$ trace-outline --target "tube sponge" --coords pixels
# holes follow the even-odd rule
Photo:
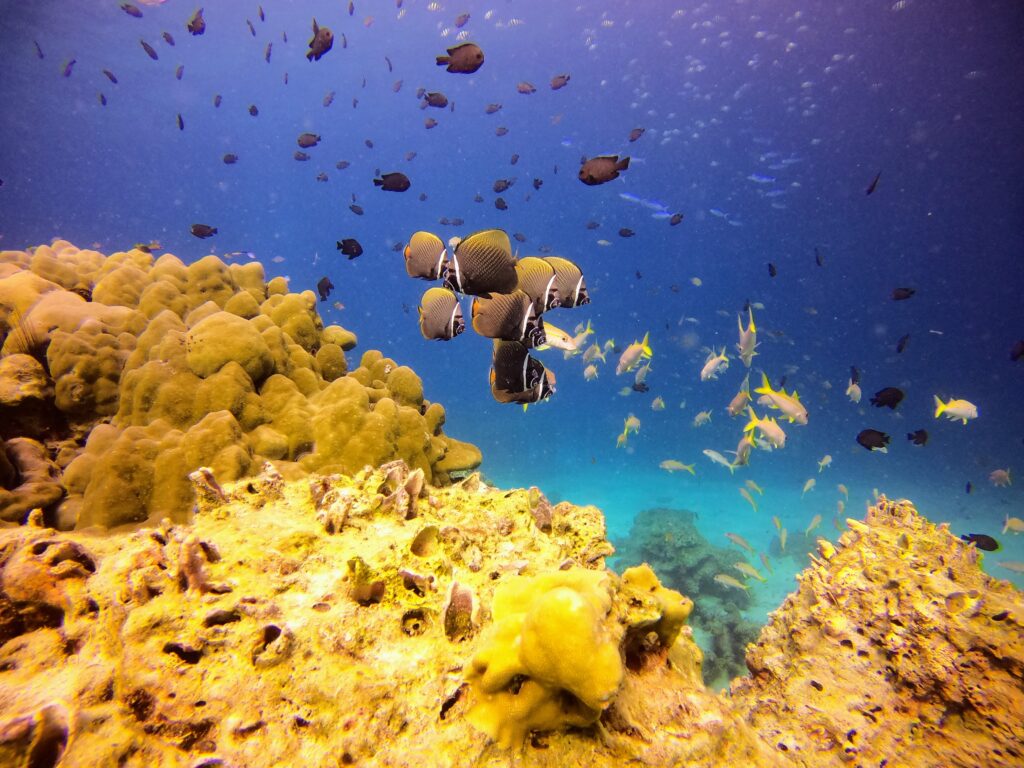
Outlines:
[[[519,744],[531,730],[549,730],[569,726],[585,726],[594,723],[618,691],[624,672],[619,645],[624,630],[611,616],[613,577],[606,573],[578,568],[509,581],[496,589],[492,610],[494,621],[471,662],[467,675],[474,697],[467,719],[504,748]]]

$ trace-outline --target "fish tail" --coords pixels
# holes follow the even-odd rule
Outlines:
[[[748,331],[751,332],[756,333],[756,328],[752,312],[752,308],[748,306],[748,319],[749,317]]]
[[[937,418],[943,413],[946,408],[948,404],[944,404],[938,396],[939,395],[935,395],[934,400],[936,408],[935,412],[934,417]]]
[[[448,56],[436,56],[436,66],[446,66],[450,60]]]
[[[630,157],[626,157],[619,160],[614,169],[618,171],[623,171],[628,169],[630,164]]]
[[[750,417],[750,421],[748,423],[744,428],[743,432],[752,432],[756,427],[758,423],[758,418],[752,408],[748,406],[748,412]]]
[[[642,354],[647,357],[651,357],[653,353],[649,343],[649,332],[646,332],[641,343]]]
[[[375,178],[373,181],[374,185],[379,187],[383,186],[384,182],[383,179],[381,179]]]
[[[767,377],[766,373],[762,372],[762,383],[761,387],[754,389],[755,393],[769,395],[774,394],[770,383]]]

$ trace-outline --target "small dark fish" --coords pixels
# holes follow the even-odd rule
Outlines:
[[[342,47],[343,49],[347,49],[347,38],[346,36],[343,32],[341,36],[342,43]]]
[[[296,150],[293,155],[294,159],[297,161],[307,161],[310,159],[310,155],[300,150]]]
[[[103,106],[107,106],[107,99],[105,95],[101,92],[99,92],[98,95],[98,99],[99,103]]]
[[[208,238],[218,233],[218,229],[205,224],[193,224],[190,228],[191,234],[196,237],[202,239]]]
[[[282,42],[287,43],[288,41],[287,33],[284,31],[282,31]]]
[[[860,380],[860,376],[859,371],[855,366],[851,366],[850,371],[850,380],[852,384],[859,384]]]
[[[335,96],[335,91],[330,91],[323,97],[322,104],[324,108],[329,107],[333,103]]]
[[[127,14],[133,17],[138,18],[142,18],[143,14],[141,10],[137,7],[129,3],[125,2],[120,5],[120,8]]]
[[[417,151],[410,151],[406,153],[405,158],[406,161],[409,162],[413,161],[417,155]]]
[[[428,199],[426,193],[421,193],[418,197],[419,201],[424,202]]]
[[[890,436],[880,431],[873,429],[864,429],[857,435],[856,440],[861,446],[870,451],[875,451],[886,452],[888,443],[890,442]]]
[[[406,175],[400,172],[391,172],[382,175],[378,178],[374,178],[373,182],[375,186],[380,188],[384,191],[395,192],[403,192],[409,189],[412,184]]]
[[[973,484],[969,481],[967,481],[965,485],[965,493],[967,494],[971,494],[973,489]]]
[[[521,243],[525,243],[527,239],[525,235],[521,233],[517,232],[512,234],[512,238]]]
[[[631,386],[632,390],[640,393],[647,393],[651,387],[644,381],[639,382],[634,382]]]
[[[551,81],[550,86],[552,90],[558,90],[566,86],[570,80],[570,75],[566,74],[562,74],[554,77]]]
[[[646,129],[641,127],[639,127],[631,130],[628,137],[629,142],[634,142],[641,138],[644,134]]]
[[[349,0],[351,1],[348,4],[348,13],[350,17],[354,15],[355,9],[354,3],[353,0]]]
[[[508,209],[507,203],[502,197],[498,197],[494,202],[494,205],[497,210],[504,211]]]
[[[904,398],[904,394],[902,390],[894,387],[885,387],[877,392],[870,400],[871,404],[876,407],[887,407],[894,410]]]
[[[672,226],[676,226],[684,220],[684,214],[680,213],[674,213],[670,218],[668,223]]]
[[[374,144],[372,140],[370,139],[364,139],[364,144],[367,148],[372,149],[374,148]]]
[[[579,180],[589,186],[599,185],[618,178],[619,172],[629,169],[630,158],[626,157],[620,160],[619,155],[602,155],[584,161],[578,175]]]
[[[424,127],[429,130],[437,126],[438,125],[438,121],[432,118],[426,118],[424,122]]]
[[[543,184],[543,180],[539,178],[534,178],[532,182],[532,187],[533,185],[534,190],[539,190]]]
[[[774,263],[769,262],[767,265],[768,273],[771,278],[775,278],[777,275],[777,269]]]
[[[283,74],[283,81],[284,85],[288,85],[289,80],[289,76],[287,71],[286,70]]]
[[[105,69],[101,71],[108,79],[111,83],[115,84],[119,83],[117,78],[109,69]]]
[[[403,85],[403,80],[400,79],[395,81],[392,85],[392,89],[393,93],[399,93]]]
[[[470,17],[470,13],[463,13],[455,18],[454,23],[456,27],[461,29],[469,21]]]
[[[391,61],[389,57],[385,55],[385,61],[387,65],[389,73],[393,73],[393,66]]]
[[[439,224],[448,226],[451,223],[448,217],[441,217],[439,220]]]
[[[317,283],[317,290],[319,294],[321,303],[327,301],[330,293],[335,287],[328,276],[323,276]]]
[[[898,340],[896,347],[896,352],[901,354],[905,350],[909,342],[910,338],[910,334],[906,334]]]
[[[475,194],[473,199],[475,203],[480,203],[484,202],[484,198],[481,194],[477,193],[478,194]]]
[[[1016,341],[1010,350],[1010,357],[1011,361],[1016,362],[1024,358],[1024,339]]]
[[[336,242],[336,248],[343,254],[347,256],[349,261],[363,254],[363,249],[361,245],[356,239],[351,238],[347,238]]]
[[[162,37],[167,44],[173,47],[175,46],[175,40],[173,36],[172,36],[170,32],[164,31],[162,33]]]
[[[175,71],[175,75],[176,79],[180,81],[183,77],[184,67],[183,65],[179,65]]]
[[[62,73],[63,77],[67,78],[71,76],[74,66],[77,60],[75,59],[71,59],[66,62],[63,68]]]
[[[336,169],[340,170],[344,170],[351,166],[350,162],[345,160],[340,160],[335,165]]]
[[[355,214],[360,216],[364,215],[364,209],[359,205],[354,203],[349,206],[350,210]]]
[[[928,439],[928,432],[924,429],[919,429],[915,431],[907,434],[907,439],[915,445],[922,446],[926,446]]]
[[[968,543],[973,543],[979,549],[992,552],[1000,550],[1000,544],[991,536],[984,534],[969,533],[960,536],[960,539]]]
[[[491,115],[496,113],[502,109],[502,105],[499,103],[492,103],[487,105],[485,109],[485,114]]]
[[[259,115],[259,111],[256,105],[250,105],[248,109],[249,114],[254,117]]]
[[[263,11],[262,5],[259,5],[257,9],[257,13],[259,18],[261,22],[265,21],[264,9]]]
[[[272,51],[272,42],[268,42],[266,46],[265,51],[264,57],[266,63],[270,63],[271,59]]]
[[[891,296],[893,300],[897,301],[906,300],[912,297],[916,293],[916,289],[910,288],[902,287],[894,289]]]
[[[463,219],[459,217],[455,217],[450,220],[451,225],[456,226],[461,226],[465,223]]]
[[[232,165],[237,163],[238,159],[238,155],[231,153],[226,153],[222,159],[224,164],[228,165]]]
[[[330,51],[333,45],[334,37],[332,31],[326,27],[320,27],[314,17],[312,24],[312,37],[308,43],[309,49],[306,55],[307,61],[319,61],[323,55]]]
[[[516,165],[521,157],[517,154],[513,154],[510,159],[510,164],[512,165]]]
[[[425,108],[427,106],[438,108],[443,108],[447,107],[449,103],[447,97],[442,92],[429,92],[425,94],[421,108]]]
[[[308,132],[304,132],[297,137],[297,144],[303,148],[309,148],[317,146],[321,139],[321,136]]]
[[[600,226],[599,222],[591,220],[587,222],[585,226],[587,230],[597,230]]]
[[[495,194],[500,194],[505,192],[515,183],[515,179],[499,179],[494,182],[492,189]]]
[[[508,134],[509,130],[508,128],[503,126],[499,126],[495,131],[496,136],[500,137],[504,136]]]
[[[216,94],[213,100],[213,103],[215,108],[219,108],[222,102],[222,97],[220,94]]]
[[[782,390],[785,388],[788,376],[789,375],[783,375],[779,380],[775,388],[777,390]]]
[[[477,44],[466,42],[447,49],[447,56],[436,56],[436,65],[445,66],[448,72],[455,73],[471,74],[477,71],[484,62],[484,54],[482,50]]]
[[[187,23],[187,30],[194,36],[203,35],[206,29],[206,23],[203,17],[203,8],[199,7]]]
[[[324,172],[320,171],[315,178],[317,182],[327,182],[329,179],[328,175]]]
[[[620,237],[627,238],[635,236],[635,232],[628,228],[620,228],[618,232]]]
[[[642,274],[639,270],[635,270],[635,277],[638,279],[642,279],[643,275]],[[666,323],[666,329],[669,327]]]
[[[352,105],[353,109],[357,108],[358,106],[358,98],[354,97],[353,96]]]
[[[252,23],[249,19],[246,19],[246,23],[251,33],[251,36],[255,37],[256,36],[256,32],[254,27]]]
[[[876,189],[880,178],[881,172],[878,172],[866,189],[865,195],[871,195]]]
[[[45,56],[39,44],[36,40],[33,40],[33,44],[35,48],[38,59],[44,59]]]
[[[144,40],[140,40],[140,44],[150,58],[155,61],[159,59],[157,52]]]
[[[177,126],[180,131],[184,131],[184,122],[182,117],[179,112],[176,117]]]
[[[818,267],[823,267],[824,263],[824,258],[819,249],[816,246],[814,249],[815,258],[815,262]]]
[[[525,81],[522,81],[517,84],[516,88],[518,93],[525,95],[530,95],[536,92],[537,88],[530,83]]]

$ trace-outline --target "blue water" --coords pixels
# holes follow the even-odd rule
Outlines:
[[[343,2],[265,2],[262,23],[255,2],[220,2],[206,6],[207,33],[191,38],[184,26],[196,6],[171,0],[132,19],[113,2],[6,3],[0,16],[0,180],[0,247],[22,249],[58,236],[108,253],[154,239],[185,260],[245,250],[300,291],[327,274],[337,287],[322,315],[358,333],[361,350],[377,348],[421,374],[428,397],[447,406],[446,432],[483,448],[485,476],[500,486],[539,485],[551,498],[600,505],[614,535],[625,535],[635,512],[654,505],[694,509],[708,538],[724,545],[723,531],[742,532],[762,552],[770,547],[776,514],[793,534],[822,513],[821,535],[835,536],[837,482],[849,487],[848,515],[860,515],[874,491],[912,499],[934,520],[997,536],[1005,547],[985,562],[998,577],[1023,579],[993,563],[1024,559],[1024,538],[999,535],[1004,514],[1024,516],[1021,484],[996,489],[987,477],[997,467],[1024,475],[1023,364],[1009,361],[1011,344],[1024,335],[1024,156],[1023,13],[1019,2],[885,1],[820,3],[494,2],[490,3],[358,2],[351,17]],[[563,360],[558,350],[537,353],[558,377],[555,397],[526,411],[494,402],[488,388],[489,342],[468,332],[451,343],[425,342],[416,327],[416,304],[427,284],[409,279],[393,246],[423,228],[447,237],[491,226],[526,235],[520,256],[548,246],[584,269],[593,304],[548,316],[565,331],[591,319],[598,340],[626,344],[650,332],[654,355],[647,394],[618,395],[633,379],[614,376],[614,354],[594,382],[583,381],[581,359]],[[762,334],[752,379],[786,377],[810,409],[810,425],[789,427],[785,450],[759,454],[733,477],[700,454],[734,449],[743,424],[723,412],[745,373],[738,359],[718,381],[698,381],[707,348],[736,345],[736,313],[748,300],[765,304],[755,315]],[[486,64],[474,75],[449,74],[433,62],[455,39],[454,17],[469,11],[468,36],[486,51]],[[575,179],[581,157],[628,153],[633,163],[618,181],[588,188]],[[977,403],[981,416],[966,426],[932,418],[935,393]],[[335,48],[316,64],[304,59],[313,16],[336,32]],[[802,562],[791,561],[763,591],[759,611],[778,603]],[[406,172],[413,187],[402,195],[382,192],[371,184],[377,170]],[[885,385],[903,388],[907,398],[895,412],[873,409],[867,399]],[[892,435],[889,454],[868,453],[853,438],[868,426]],[[419,109],[418,87],[445,92],[455,110]],[[736,490],[749,477],[766,490],[756,515]],[[686,219],[676,228],[624,194],[662,204]],[[855,406],[843,394],[851,364],[860,368],[864,400]],[[307,163],[292,159],[303,131],[323,136]],[[367,252],[348,262],[333,246],[345,237],[358,238]],[[667,457],[698,465],[696,478],[657,469]],[[643,422],[624,450],[615,441],[629,412]],[[514,177],[505,212],[495,209],[492,183]],[[217,226],[219,234],[203,242],[188,234],[193,222]],[[931,433],[927,447],[911,446],[904,433],[923,427]],[[572,75],[568,87],[552,92],[547,82],[561,72]],[[888,298],[901,285],[917,289],[908,302]],[[691,419],[707,408],[712,423],[696,430]],[[533,96],[516,93],[520,80],[538,86]],[[465,219],[462,227],[440,226],[440,217]],[[813,476],[819,484],[801,500],[803,483]],[[816,464],[827,453],[835,460],[821,475]],[[149,59],[138,40],[152,44],[160,60]],[[635,126],[647,129],[639,142],[626,141]],[[909,347],[897,355],[896,340],[910,333]],[[366,215],[348,210],[354,196]],[[876,192],[864,190],[881,171]],[[668,407],[650,409],[659,394]]]

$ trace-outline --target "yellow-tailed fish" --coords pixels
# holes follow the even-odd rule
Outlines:
[[[748,466],[750,454],[755,445],[754,441],[748,434],[744,434],[740,439],[735,452],[735,457],[732,463],[734,467]]]
[[[730,541],[751,553],[754,554],[754,550],[744,538],[738,534],[727,532],[724,534]]]
[[[739,490],[740,493],[744,498],[752,507],[755,513],[758,512],[758,508],[757,504],[755,500],[750,493],[746,488],[741,487]]]
[[[621,355],[616,368],[616,375],[631,371],[638,365],[642,359],[651,359],[653,352],[649,343],[649,332],[644,336],[642,341],[635,341],[626,348]]]
[[[977,418],[978,413],[977,407],[972,403],[966,400],[960,399],[951,399],[945,403],[935,394],[934,401],[936,406],[934,417],[937,418],[944,414],[951,420],[961,420],[965,426],[968,420]]]
[[[842,482],[837,485],[837,490],[844,495],[844,496],[848,502],[849,496],[849,492],[847,488]]]
[[[754,566],[745,562],[738,562],[733,565],[734,568],[741,573],[747,576],[755,579],[761,582],[766,582],[766,580]]]
[[[811,532],[815,530],[820,524],[822,520],[821,514],[814,515],[805,531],[805,536],[809,536]]]
[[[588,319],[585,326],[577,327],[575,334],[572,338],[573,352],[577,354],[584,346],[588,337],[594,333],[590,320]]]
[[[809,478],[805,483],[802,490],[801,497],[803,497],[808,491],[813,490],[816,484],[815,478]]]
[[[660,396],[656,396],[652,402],[651,405],[652,410],[657,411],[661,411],[665,409],[665,404],[663,398]]]
[[[791,394],[782,389],[777,391],[773,389],[767,378],[766,374],[762,373],[762,387],[756,388],[754,392],[763,396],[757,401],[762,404],[781,411],[784,417],[793,423],[804,425],[808,424],[808,414],[807,410],[800,401],[798,393],[794,390]]]
[[[693,427],[700,427],[711,421],[711,411],[700,411],[694,418],[692,423]]]
[[[773,418],[759,418],[755,413],[752,408],[748,407],[748,413],[751,419],[744,428],[744,432],[752,432],[755,428],[759,431],[762,437],[774,448],[782,448],[785,446],[786,434]]]
[[[764,553],[760,553],[759,557],[762,563],[766,569],[769,573],[769,574],[773,574],[773,570],[770,564],[768,556]]]
[[[1024,562],[1010,561],[1001,561],[996,564],[1011,571],[1019,573],[1024,573]]]
[[[592,364],[587,365],[583,372],[584,379],[587,381],[592,381],[598,377],[598,371],[596,365]]]
[[[851,402],[855,403],[855,404],[860,402],[862,397],[862,392],[860,386],[851,379],[848,384],[845,393],[849,398]]]
[[[660,462],[659,467],[664,470],[670,473],[678,471],[684,471],[688,472],[692,475],[695,475],[695,470],[694,465],[688,465],[674,459],[668,459]]]
[[[783,528],[779,531],[780,551],[785,551],[786,544],[788,536],[787,529]]]
[[[843,515],[845,511],[845,502],[840,498],[837,502],[837,515]]]
[[[700,373],[700,381],[706,381],[716,379],[718,374],[728,369],[729,363],[729,359],[725,353],[725,348],[723,347],[720,353],[716,354],[713,349],[709,354],[705,361]]]
[[[782,528],[781,520],[777,516],[773,516],[772,521],[777,530],[781,532]]]
[[[724,586],[747,591],[749,587],[730,575],[726,574],[718,574],[713,577],[714,581]]]
[[[749,371],[740,389],[732,399],[727,407],[727,412],[730,417],[735,417],[741,414],[748,405],[751,399],[749,388]]]
[[[545,320],[544,325],[545,334],[547,339],[545,343],[536,347],[540,352],[551,348],[572,352],[577,350],[573,337],[563,330],[553,325]]]
[[[720,453],[712,449],[705,449],[701,452],[713,462],[729,469],[731,475],[735,470],[735,466],[730,462]]]
[[[636,371],[634,381],[634,386],[638,391],[642,391],[642,386],[645,382],[648,374],[649,374],[651,369],[650,362],[648,362],[637,368]]]
[[[756,335],[757,331],[752,313],[752,308],[748,307],[748,325],[746,329],[743,328],[741,316],[737,314],[737,320],[739,335],[739,340],[736,348],[738,352],[739,356],[745,367],[750,368],[753,356],[757,355],[756,350],[757,344]]]
[[[617,436],[616,443],[616,448],[622,447],[626,445],[628,437],[626,431]]]
[[[756,492],[763,497],[764,493],[762,488],[758,486],[756,482],[751,479],[747,479],[745,482],[746,487],[752,491]]]
[[[601,347],[595,342],[590,345],[583,354],[583,361],[586,363],[590,363],[599,360],[603,363],[606,362],[605,354]]]
[[[1008,532],[1019,533],[1024,533],[1024,520],[1007,514],[1004,519],[1004,525],[1001,532],[1004,534]]]
[[[832,462],[832,458],[830,454],[826,454],[818,463],[819,474],[826,468],[830,466]]]

